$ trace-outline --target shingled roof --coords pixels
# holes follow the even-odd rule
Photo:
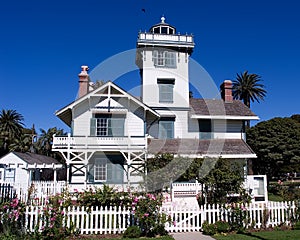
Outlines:
[[[149,154],[162,154],[166,153],[175,154],[185,154],[208,155],[220,155],[224,156],[229,155],[252,155],[252,158],[256,156],[252,149],[248,146],[246,142],[241,139],[214,139],[210,140],[188,139],[148,139],[148,147],[147,149]]]
[[[53,158],[46,156],[38,154],[32,153],[26,152],[28,153],[12,152],[14,154],[24,161],[29,164],[61,164],[60,162]]]
[[[224,102],[223,100],[219,99],[199,99],[191,98],[190,100],[191,114],[201,115],[222,116],[226,115],[233,116],[251,116],[255,117],[256,115],[244,104],[240,101],[238,100],[234,100],[231,102]]]

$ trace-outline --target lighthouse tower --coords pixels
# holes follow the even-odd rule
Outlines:
[[[177,33],[175,27],[165,22],[165,17],[161,17],[161,22],[151,27],[149,32],[140,32],[138,36],[137,45],[136,63],[140,70],[141,80],[141,97],[143,102],[154,109],[158,110],[169,109],[184,109],[189,107],[189,78],[188,65],[189,57],[192,53],[194,46],[193,36],[191,35]]]

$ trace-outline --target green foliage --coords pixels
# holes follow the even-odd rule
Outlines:
[[[25,205],[20,201],[16,198],[11,201],[12,202],[7,202],[2,204],[0,210],[0,215],[1,221],[0,225],[1,233],[5,236],[13,236],[20,238],[24,236],[25,232],[23,228],[24,222],[23,214],[25,209]]]
[[[205,185],[205,191],[198,196],[199,204],[203,204],[204,196],[206,199],[207,203],[212,204],[220,203],[237,202],[241,201],[246,202],[250,201],[250,197],[245,191],[242,185],[244,180],[243,175],[243,165],[239,162],[220,158],[214,167],[207,176],[202,179],[198,180]]]
[[[142,233],[141,229],[137,226],[132,226],[128,227],[125,231],[123,235],[123,238],[139,238],[142,234]]]
[[[148,193],[147,194],[136,197],[133,198],[132,207],[132,213],[134,217],[142,231],[143,236],[153,237],[158,234],[165,234],[164,227],[165,223],[170,221],[169,217],[165,214],[160,212],[160,208],[162,205],[163,198],[162,195],[156,195]]]
[[[268,187],[268,191],[275,196],[279,197],[279,200],[282,201],[296,201],[300,199],[300,193],[299,182],[283,182],[279,181],[278,183],[270,183]]]
[[[208,235],[215,235],[217,232],[217,228],[215,224],[210,224],[206,221],[204,222],[203,222],[202,226],[203,234]]]
[[[109,207],[115,206],[122,207],[127,207],[131,206],[132,200],[132,194],[129,192],[116,192],[113,188],[106,185],[104,185],[100,188],[95,188],[93,189],[91,188],[80,193],[79,192],[75,193],[78,205],[85,206],[89,208],[96,206]]]
[[[226,208],[226,209],[229,221],[228,222],[230,226],[231,231],[236,231],[240,232],[244,231],[247,226],[248,226],[250,219],[248,219],[248,215],[247,210],[243,205],[234,203],[227,207]]]
[[[224,221],[217,221],[215,224],[216,228],[218,233],[227,233],[231,231],[231,227],[229,223]]]
[[[263,100],[266,95],[267,91],[266,93],[265,87],[262,83],[261,76],[260,76],[256,74],[249,74],[247,70],[242,73],[237,75],[236,80],[233,81],[233,95],[234,99],[236,99],[243,100],[245,105],[249,107],[250,107],[250,102],[251,102]]]
[[[300,123],[290,118],[273,118],[273,119],[259,123],[247,131],[247,142],[257,155],[259,157],[253,160],[253,170],[255,174],[266,174],[269,180],[273,178],[279,179],[281,175],[288,173],[300,172]]]
[[[146,187],[147,191],[152,192],[160,190],[170,186],[170,184],[176,180],[185,173],[186,169],[188,169],[193,160],[194,159],[179,157],[174,158],[173,154],[160,154],[155,156],[155,158],[151,159],[147,159],[146,164],[148,173],[146,177]]]

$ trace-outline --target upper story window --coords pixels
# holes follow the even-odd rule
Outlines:
[[[153,53],[153,58],[154,66],[161,67],[177,68],[176,67],[176,54],[175,52],[160,50],[154,50]]]
[[[95,114],[95,118],[91,118],[90,129],[90,135],[93,136],[124,136],[124,131],[125,115],[119,114]]]
[[[175,79],[158,79],[157,81],[159,89],[159,102],[162,103],[173,103],[173,93],[175,81]]]

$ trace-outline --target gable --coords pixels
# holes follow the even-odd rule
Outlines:
[[[159,114],[153,110],[136,98],[119,87],[115,84],[110,81],[96,89],[84,96],[78,99],[67,106],[56,112],[56,115],[64,122],[69,126],[71,126],[72,119],[74,118],[74,109],[76,109],[76,115],[82,114],[84,112],[92,110],[98,110],[102,108],[111,109],[116,108],[114,109],[121,108],[128,108],[129,105],[133,106],[135,105],[139,106],[135,108],[142,107],[145,111],[159,118]]]

